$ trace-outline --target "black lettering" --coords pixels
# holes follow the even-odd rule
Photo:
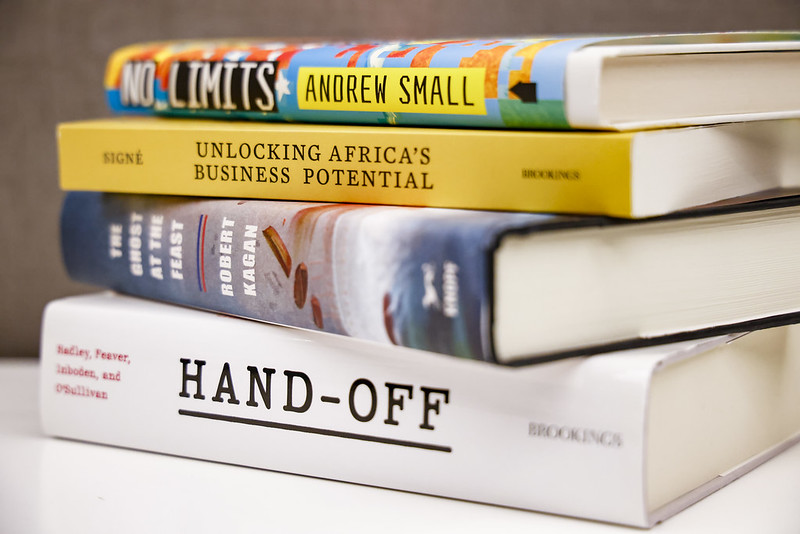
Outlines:
[[[357,79],[355,75],[349,74],[347,76],[347,101],[352,103],[359,102],[356,95]]]
[[[409,152],[408,148],[404,147],[402,151],[400,159],[399,158],[399,163],[404,164],[410,164],[412,163],[411,156]]]
[[[453,106],[459,105],[458,104],[458,102],[452,100],[451,87],[452,77],[448,75],[447,78],[447,95],[448,105]]]
[[[240,167],[241,171],[241,175],[240,180],[243,181],[246,179],[250,182],[252,182],[252,177],[253,167],[251,166],[242,166]]]
[[[265,158],[264,153],[263,151],[265,147],[263,143],[256,143],[253,148],[253,157],[260,160]]]
[[[312,75],[310,75],[306,87],[306,92],[305,99],[308,101],[317,101],[317,99],[314,79],[316,78]]]
[[[333,96],[334,102],[338,103],[343,101],[344,91],[344,81],[342,75],[333,75]]]
[[[409,385],[396,384],[387,382],[385,384],[388,390],[388,413],[387,417],[384,421],[385,424],[394,425],[399,425],[398,421],[394,419],[393,412],[395,406],[402,410],[404,406],[404,400],[402,393],[397,398],[394,394],[396,390],[403,390],[407,392],[409,401],[413,398],[413,387]]]
[[[422,96],[423,102],[427,106],[427,94],[426,90],[427,82],[427,78],[424,76],[420,77],[416,76],[414,78],[414,104],[419,104],[418,100],[420,95]],[[421,84],[419,81],[421,78]]]
[[[232,148],[232,144],[231,142],[227,142],[226,144],[225,142],[226,150],[226,157],[229,159],[234,159],[238,156],[230,149]]]
[[[383,75],[382,81],[376,74],[375,79],[375,93],[376,101],[381,104],[385,103],[385,95],[387,75]]]
[[[431,402],[431,396],[435,394],[437,395],[441,395],[445,404],[449,403],[449,390],[439,389],[435,388],[421,387],[424,396],[423,409],[423,422],[418,426],[422,429],[433,430],[434,426],[429,423],[429,416],[431,410],[438,414],[440,413],[440,399],[437,399]]]
[[[429,147],[422,147],[420,150],[420,164],[423,165],[428,165],[430,162],[430,151]]]
[[[206,363],[206,361],[200,360],[195,360],[194,363],[196,367],[196,374],[189,374],[187,368],[191,360],[182,358],[180,360],[182,367],[182,386],[181,391],[179,394],[180,397],[188,397],[190,396],[187,390],[187,381],[193,381],[196,385],[196,391],[192,398],[204,400],[205,398],[201,391],[202,368]]]
[[[463,101],[465,106],[473,106],[476,104],[473,102],[468,101],[467,96],[467,77],[465,76],[464,75],[462,89],[463,97]]]
[[[361,185],[366,187],[368,183],[370,187],[374,187],[375,183],[375,175],[374,177],[375,170],[366,171],[368,170],[362,170],[362,181]]]
[[[305,373],[287,370],[283,372],[287,379],[287,398],[286,403],[283,407],[283,411],[288,411],[300,413],[306,412],[310,407],[312,400],[312,385],[310,379]],[[306,398],[302,405],[296,407],[293,403],[293,384],[296,377],[303,381],[305,388]]]
[[[433,104],[434,97],[438,96],[440,106],[445,104],[444,103],[442,96],[440,80],[439,76],[434,76],[432,81],[431,88],[431,104]]]
[[[399,97],[399,102],[402,104],[409,104],[411,96],[405,85],[407,83],[411,80],[408,76],[405,75],[400,77],[400,87],[404,94],[404,96]]]
[[[355,419],[361,422],[367,422],[373,419],[377,409],[377,399],[376,390],[373,384],[369,380],[361,378],[353,382],[349,392],[349,406],[351,414]],[[355,401],[356,390],[362,385],[367,387],[370,395],[370,409],[366,415],[362,415],[356,410]]]
[[[320,95],[320,101],[326,102],[330,102],[330,91],[329,76],[320,77],[319,83]]]
[[[222,393],[229,395],[228,402],[230,404],[239,404],[239,402],[236,398],[230,371],[230,367],[228,362],[226,362],[223,367],[220,377],[215,395],[211,400],[215,402],[223,402]]]
[[[369,75],[361,75],[361,81],[360,94],[362,103],[371,103],[371,101],[367,95],[367,91],[370,89],[369,84]]]
[[[275,369],[266,368],[262,368],[265,379],[263,383],[258,370],[255,366],[248,366],[247,369],[250,374],[250,395],[246,405],[254,407],[259,406],[255,399],[255,393],[257,389],[266,408],[270,410],[271,404],[271,376],[275,373]]]
[[[206,165],[207,174],[206,174],[208,179],[212,181],[216,180],[219,176],[219,166],[217,165]],[[212,174],[212,168],[214,172]]]
[[[433,188],[433,184],[429,184],[427,183],[428,173],[424,172],[422,174],[421,172],[422,180],[422,185],[421,189],[426,190],[432,190]]]

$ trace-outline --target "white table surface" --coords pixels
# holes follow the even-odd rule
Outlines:
[[[259,470],[51,438],[42,435],[38,420],[38,366],[36,361],[0,359],[0,534],[31,533],[222,532],[337,533],[437,532],[572,533],[636,533],[642,530],[549,515]],[[800,534],[800,446],[795,446],[737,481],[649,531],[653,533]]]

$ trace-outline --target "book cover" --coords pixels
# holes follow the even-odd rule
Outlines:
[[[543,215],[412,209],[364,205],[216,200],[72,192],[64,202],[61,229],[63,256],[68,273],[75,279],[147,297],[278,323],[485,360],[493,359],[489,332],[490,297],[488,253],[499,230],[551,220]],[[440,231],[429,231],[434,224]]]
[[[108,293],[57,300],[46,308],[42,330],[40,407],[45,434],[149,451],[638,526],[652,526],[743,474],[800,438],[796,380],[799,370],[797,329],[780,328],[743,336],[730,336],[513,369],[460,360],[325,334],[272,326]]]
[[[800,120],[776,120],[634,132],[558,132],[293,124],[127,117],[60,124],[58,134],[60,183],[63,189],[115,192],[402,205],[495,210],[597,214],[631,218],[651,217],[745,195],[798,185],[800,166],[795,147],[800,139]]]
[[[480,360],[515,363],[603,351],[609,345],[664,342],[671,336],[704,337],[713,327],[739,331],[742,323],[750,329],[789,321],[800,313],[793,273],[800,260],[790,245],[798,229],[798,197],[745,206],[722,207],[659,222],[636,223],[613,219],[521,213],[275,201],[255,201],[73,192],[64,201],[61,225],[62,254],[67,271],[73,279],[135,295],[271,322]]]
[[[406,42],[318,43],[239,40],[179,41],[130,45],[115,52],[109,59],[105,80],[107,99],[113,111],[153,111],[177,116],[374,124],[508,128],[625,128],[660,125],[699,124],[735,119],[774,118],[776,114],[799,113],[798,99],[788,94],[800,56],[796,53],[767,56],[766,52],[797,52],[800,46],[799,34],[787,32],[664,35],[570,36]],[[637,109],[638,115],[603,118],[620,101],[627,101],[628,110]],[[614,75],[619,65],[635,75],[618,78],[630,91],[617,95]],[[646,70],[628,57],[649,58],[666,57]],[[652,111],[663,108],[663,115],[652,115]],[[710,98],[722,86],[726,92]],[[761,66],[755,77],[752,66]],[[685,99],[687,106],[674,106]],[[739,65],[727,65],[730,58]]]

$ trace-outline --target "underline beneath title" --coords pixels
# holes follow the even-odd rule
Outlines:
[[[441,445],[382,437],[334,430],[255,419],[189,410],[178,409],[179,415],[212,420],[256,426],[335,437],[363,441],[449,453],[452,452],[452,447]]]

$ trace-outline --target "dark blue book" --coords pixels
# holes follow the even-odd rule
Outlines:
[[[800,317],[800,250],[795,243],[800,232],[800,196],[701,209],[637,222],[606,218],[424,208],[254,200],[250,201],[74,192],[67,195],[62,214],[62,256],[72,279],[143,297],[264,321],[497,363],[516,364],[748,330],[793,322]]]

